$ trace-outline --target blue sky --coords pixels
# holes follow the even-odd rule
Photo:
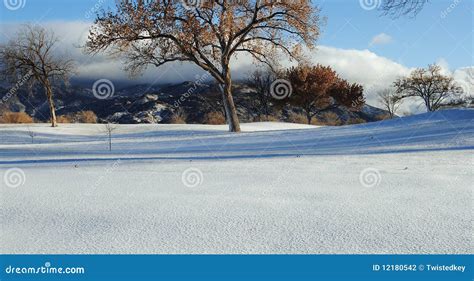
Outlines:
[[[362,8],[359,0],[328,0],[314,2],[322,8],[322,14],[327,17],[327,23],[323,28],[323,33],[318,44],[345,49],[368,49],[378,55],[385,57],[409,67],[417,67],[426,65],[442,59],[446,61],[451,69],[473,65],[473,0],[432,0],[416,18],[401,18],[394,20],[388,17],[381,17],[377,10],[367,10]],[[62,20],[69,21],[92,21],[91,17],[85,16],[97,6],[110,6],[115,5],[115,0],[5,0],[13,2],[23,2],[25,7],[12,11],[7,9],[1,3],[1,22],[42,22]],[[371,40],[376,36],[383,34],[378,44],[370,44]],[[360,0],[367,3],[378,0]]]
[[[378,11],[361,9],[358,0],[329,0],[322,3],[323,14],[328,15],[328,23],[324,30],[320,43],[326,45],[348,49],[363,49],[367,48],[381,56],[387,57],[409,67],[423,66],[442,58],[446,59],[449,63],[450,67],[455,68],[473,65],[473,14],[474,0],[433,0],[414,18],[401,18],[394,20],[388,17],[381,17]],[[368,46],[373,36],[384,33],[392,37],[392,42],[382,45]],[[454,4],[454,9],[449,7]]]

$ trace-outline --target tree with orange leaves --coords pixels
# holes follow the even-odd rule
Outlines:
[[[312,119],[318,114],[322,112],[334,109],[341,105],[353,110],[360,109],[365,103],[365,99],[363,93],[363,87],[358,84],[351,84],[345,80],[340,78],[336,72],[330,66],[323,66],[319,64],[315,66],[301,65],[297,67],[290,68],[287,72],[287,78],[291,85],[292,89],[292,93],[286,98],[280,101],[280,104],[288,104],[302,109],[306,116],[308,124],[311,124]]]
[[[126,69],[135,74],[142,72],[150,64],[158,67],[170,62],[192,62],[209,73],[221,85],[223,102],[230,131],[239,132],[240,126],[232,94],[231,59],[240,53],[250,54],[257,62],[273,66],[281,53],[297,58],[300,44],[312,48],[320,33],[319,28],[320,24],[319,9],[309,0],[276,1],[272,0],[204,0],[191,2],[172,0],[160,0],[152,1],[136,0],[134,1],[124,1],[117,7],[117,11],[108,12],[98,16],[88,38],[85,49],[91,53],[107,50],[124,55],[126,59]]]

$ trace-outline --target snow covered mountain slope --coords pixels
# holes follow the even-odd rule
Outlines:
[[[50,128],[45,125],[0,125],[0,253],[432,253],[472,253],[472,208],[474,145],[474,110],[448,110],[375,123],[340,127],[315,127],[277,123],[243,124],[244,133],[236,135],[225,132],[225,126],[186,125],[120,125],[114,133],[113,151],[108,153],[103,125],[63,125],[58,128]],[[36,132],[33,145],[28,131]]]

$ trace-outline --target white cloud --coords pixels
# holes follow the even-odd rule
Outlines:
[[[392,81],[399,76],[408,74],[410,69],[402,65],[387,58],[379,56],[376,54],[368,50],[342,49],[324,46],[320,46],[313,54],[313,62],[331,66],[345,78],[354,82],[365,84],[378,85],[386,85],[387,80]]]
[[[450,70],[449,64],[447,60],[444,58],[439,58],[435,63],[441,67],[441,73],[444,75],[448,75],[452,74]]]
[[[464,96],[470,98],[474,98],[474,66],[469,66],[471,67],[466,67],[460,68],[456,70],[453,72],[453,76],[455,80],[463,89],[464,91]]]
[[[312,54],[312,62],[330,66],[338,72],[342,78],[346,79],[351,82],[362,84],[364,87],[367,99],[367,103],[373,105],[377,105],[377,91],[392,85],[393,81],[402,76],[408,75],[412,69],[406,67],[385,57],[382,57],[368,50],[342,49],[324,46],[320,46],[317,51]]]
[[[385,33],[381,33],[373,37],[369,44],[369,46],[384,45],[388,44],[392,42],[393,42],[393,38]]]

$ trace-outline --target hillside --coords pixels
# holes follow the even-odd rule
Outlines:
[[[0,175],[12,181],[9,186],[1,185],[0,218],[1,239],[0,248],[1,253],[122,253],[236,253],[387,254],[469,254],[472,246],[472,154],[474,147],[474,110],[450,110],[373,123],[338,127],[319,127],[278,123],[259,123],[243,124],[243,134],[229,134],[224,126],[192,125],[119,125],[114,133],[113,151],[109,153],[102,125],[67,124],[51,129],[47,124],[21,125],[0,125]],[[36,132],[33,145],[28,131]]]
[[[87,83],[80,83],[67,87],[55,87],[55,99],[57,111],[57,115],[65,115],[87,110],[93,111],[99,118],[101,122],[109,122],[123,124],[137,124],[170,123],[172,116],[178,109],[184,112],[186,116],[186,122],[192,124],[202,124],[205,120],[205,114],[211,112],[223,112],[223,108],[220,93],[216,85],[207,83],[184,82],[179,84],[153,85],[144,84],[129,86],[125,86],[115,89],[114,95],[108,99],[101,100],[94,97],[92,91],[92,86]],[[24,111],[40,121],[46,121],[49,117],[49,110],[41,88],[36,88],[30,92],[22,89],[8,101],[6,105],[10,111]],[[344,107],[340,107],[329,111],[335,113],[341,123],[370,122],[379,120],[386,115],[385,111],[366,104],[361,111],[351,111]],[[255,92],[244,83],[235,83],[234,98],[242,122],[253,122],[256,117],[255,110],[252,109],[252,103],[255,99]],[[297,113],[297,109],[287,107],[277,119],[284,122],[289,122],[289,117],[292,112]],[[0,99],[7,93],[7,89],[0,88]],[[325,119],[322,114],[318,116],[324,123]]]

